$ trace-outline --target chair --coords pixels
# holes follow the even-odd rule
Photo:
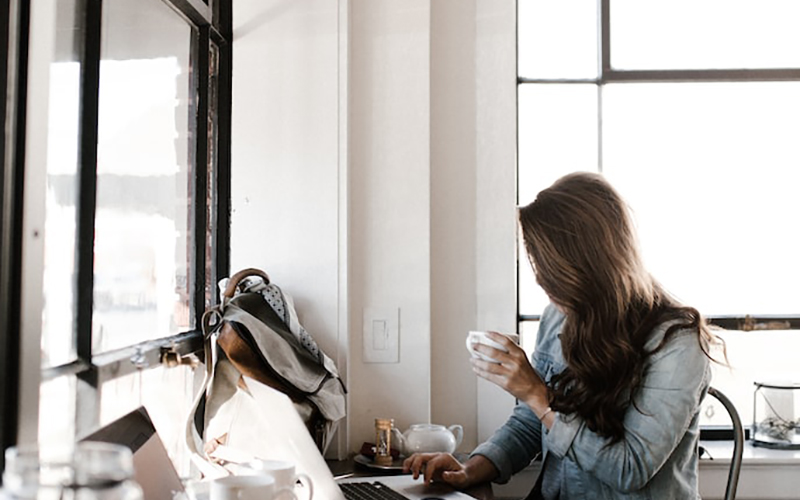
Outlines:
[[[733,425],[734,448],[730,466],[726,491],[724,498],[726,500],[734,500],[736,495],[741,466],[744,442],[744,432],[740,417],[733,403],[721,392],[713,387],[709,387],[708,394],[718,400],[724,407],[729,414]]]

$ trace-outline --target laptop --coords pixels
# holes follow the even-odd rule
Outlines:
[[[144,500],[173,500],[177,498],[183,499],[185,491],[183,484],[174,466],[162,441],[158,435],[147,411],[144,407],[140,407],[94,432],[80,439],[80,441],[98,441],[122,445],[128,447],[133,452],[134,478],[142,489]]]
[[[237,397],[241,398],[240,405],[254,405],[243,413],[247,415],[260,415],[260,426],[269,445],[258,449],[244,436],[238,436],[232,431],[225,446],[219,447],[213,456],[231,462],[245,463],[253,459],[290,461],[295,464],[296,472],[308,475],[313,483],[314,497],[326,500],[349,500],[342,491],[346,484],[380,483],[379,489],[391,489],[410,500],[475,500],[471,496],[451,489],[444,485],[424,485],[422,478],[415,480],[410,474],[361,477],[347,477],[336,480],[289,398],[284,394],[248,377],[244,377],[247,389],[238,391]],[[370,495],[362,498],[382,498]]]

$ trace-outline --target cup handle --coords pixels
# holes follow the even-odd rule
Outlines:
[[[310,477],[304,473],[296,474],[296,480],[301,482],[308,490],[308,500],[312,500],[313,496],[313,483]]]
[[[456,439],[456,443],[455,447],[457,450],[463,439],[463,428],[460,424],[455,424],[448,427],[448,428],[454,435]]]
[[[475,354],[475,352],[473,348],[473,337],[469,334],[466,338],[466,347],[470,354]]]

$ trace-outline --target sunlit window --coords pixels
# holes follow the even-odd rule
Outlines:
[[[796,29],[800,18],[800,4],[795,0],[678,0],[668,1],[610,0],[611,28],[610,34],[611,64],[614,69],[632,70],[639,69],[726,69],[787,68],[800,66],[800,53],[793,48],[800,45],[800,32]]]
[[[144,404],[176,464],[184,473],[187,465],[180,443],[180,430],[194,390],[195,353],[203,349],[198,316],[213,301],[218,272],[227,274],[227,227],[226,194],[217,192],[219,182],[230,171],[217,160],[230,130],[219,125],[218,114],[230,109],[229,92],[221,87],[220,60],[228,56],[218,45],[226,42],[218,16],[230,9],[229,2],[214,1],[214,8],[169,0],[109,0],[86,3],[75,0],[60,0],[35,11],[33,22],[43,39],[37,63],[47,67],[47,135],[42,330],[41,345],[43,377],[39,396],[39,442],[45,446],[65,444]],[[93,238],[80,238],[81,227],[93,229]]]
[[[645,258],[651,271],[672,293],[711,316],[746,314],[759,316],[797,313],[800,301],[800,233],[789,229],[791,217],[800,213],[800,200],[794,191],[800,179],[800,82],[726,82],[722,83],[616,84],[603,87],[603,171],[634,208]]]
[[[800,202],[794,191],[800,180],[800,62],[798,53],[800,4],[791,0],[710,0],[643,2],[637,0],[579,1],[557,4],[543,0],[518,0],[518,195],[521,206],[534,200],[537,192],[570,171],[601,171],[631,204],[648,269],[670,292],[716,322],[735,317],[750,321],[755,331],[727,327],[720,335],[726,340],[732,368],[715,367],[714,384],[734,400],[745,423],[752,418],[753,381],[787,380],[797,376],[791,354],[800,350],[800,335],[795,331],[800,310],[800,235],[795,229]],[[519,305],[523,343],[532,344],[540,314],[549,300],[535,282],[520,245]],[[709,401],[703,414],[705,424],[725,424],[728,416]]]

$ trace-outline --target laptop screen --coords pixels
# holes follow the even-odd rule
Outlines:
[[[139,484],[143,491],[144,500],[172,500],[177,496],[181,496],[184,491],[182,482],[145,408],[141,407],[137,409],[82,438],[81,441],[98,441],[122,445],[130,448],[133,453],[133,458],[135,479]]]

